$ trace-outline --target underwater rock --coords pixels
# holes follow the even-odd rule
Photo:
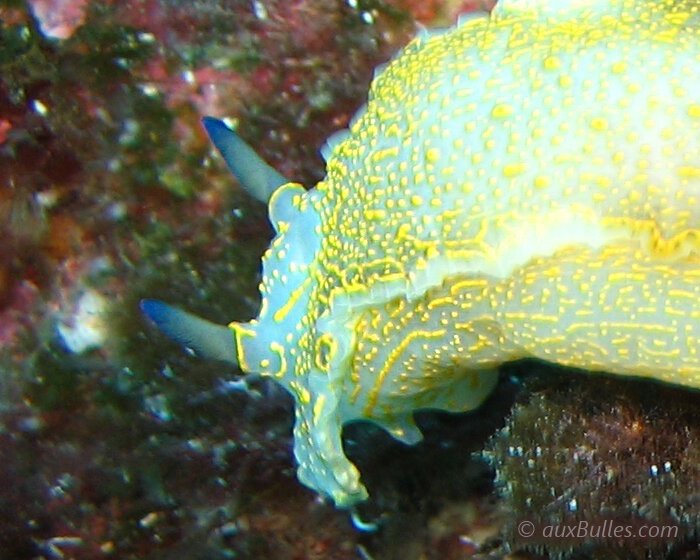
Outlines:
[[[700,412],[697,405],[697,394],[661,385],[654,386],[589,376],[558,382],[554,376],[561,377],[559,370],[553,370],[547,385],[531,395],[528,401],[514,406],[508,424],[490,440],[484,453],[496,470],[496,482],[500,487],[510,519],[505,529],[505,538],[515,550],[520,547],[540,553],[546,550],[552,558],[685,558],[684,553],[697,551],[700,519]],[[611,524],[638,527],[644,525],[677,527],[678,537],[654,540],[583,538],[548,538],[538,531],[547,526],[604,525],[609,529]],[[537,533],[528,539],[518,533],[523,522],[532,524]]]

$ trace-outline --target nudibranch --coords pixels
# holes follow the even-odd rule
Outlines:
[[[263,258],[262,307],[255,321],[219,326],[152,299],[143,301],[142,309],[168,334],[206,356],[223,359],[282,384],[295,398],[294,452],[300,481],[345,508],[368,497],[358,471],[342,451],[342,424],[359,418],[374,421],[403,442],[414,443],[422,437],[411,416],[416,409],[469,410],[479,406],[495,385],[500,363],[529,356],[562,365],[700,388],[700,4],[695,0],[502,0],[489,15],[464,19],[452,30],[422,33],[374,77],[367,102],[346,130],[332,137],[323,151],[327,164],[327,176],[311,190],[282,178],[219,120],[208,118],[203,123],[232,170],[256,197],[269,202],[269,218],[277,234]]]

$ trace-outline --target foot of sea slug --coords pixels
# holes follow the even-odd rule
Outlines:
[[[331,395],[320,395],[307,404],[296,402],[296,420],[294,428],[294,454],[299,466],[297,476],[303,484],[332,499],[338,508],[348,508],[368,498],[367,491],[360,481],[359,470],[346,458],[342,445],[341,433],[342,429],[342,421],[337,411],[335,398]]]
[[[373,521],[366,521],[361,518],[356,508],[352,508],[350,512],[350,516],[352,524],[358,530],[364,532],[376,532],[379,528],[380,523],[379,520]]]

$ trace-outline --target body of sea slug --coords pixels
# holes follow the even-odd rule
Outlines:
[[[262,307],[257,320],[220,327],[150,299],[142,307],[165,331],[204,354],[237,362],[243,370],[269,376],[284,385],[296,399],[294,447],[301,481],[347,508],[367,496],[356,469],[345,456],[340,442],[343,422],[370,418],[407,443],[421,439],[411,415],[418,407],[461,411],[477,408],[496,383],[495,368],[505,361],[527,356],[585,369],[649,378],[700,389],[700,16],[697,2],[687,0],[501,0],[490,16],[470,19],[451,31],[419,36],[377,76],[371,87],[368,103],[347,130],[326,146],[327,177],[312,190],[287,182],[254,156],[221,122],[209,119],[204,123],[235,173],[265,200],[270,192],[270,218],[278,234],[263,259]]]

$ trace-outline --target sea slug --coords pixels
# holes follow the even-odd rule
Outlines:
[[[344,454],[341,441],[342,424],[355,419],[371,419],[408,444],[422,438],[411,414],[422,407],[461,411],[477,408],[496,383],[499,363],[528,356],[567,366],[700,388],[700,4],[694,0],[501,0],[490,15],[466,19],[452,30],[422,33],[375,76],[367,103],[345,131],[333,137],[323,151],[327,161],[327,176],[310,191],[281,177],[219,120],[206,118],[205,127],[236,175],[258,198],[267,201],[276,236],[263,258],[262,307],[256,320],[221,327],[155,300],[145,300],[141,307],[166,333],[205,355],[227,360],[280,382],[296,399],[294,448],[300,481],[346,508],[368,497],[357,470]]]

